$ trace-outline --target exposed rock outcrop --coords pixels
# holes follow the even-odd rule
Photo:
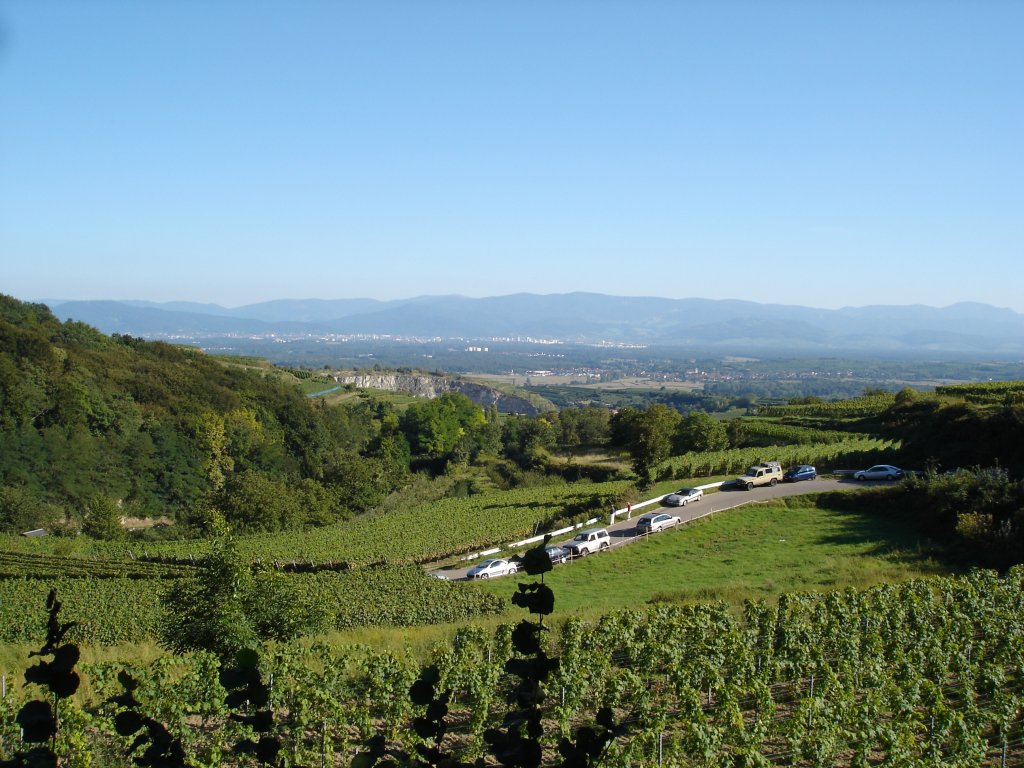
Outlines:
[[[341,384],[352,384],[357,387],[405,393],[428,398],[434,398],[449,392],[463,395],[484,408],[495,404],[499,412],[536,416],[539,412],[538,408],[526,399],[505,393],[486,385],[453,377],[398,373],[376,373],[356,375],[334,375],[335,380]]]

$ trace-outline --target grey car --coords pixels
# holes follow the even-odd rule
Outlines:
[[[662,513],[649,513],[638,519],[636,524],[635,531],[636,535],[648,534],[657,532],[676,525],[681,522],[680,517]]]
[[[686,506],[688,503],[702,499],[704,494],[702,489],[697,488],[683,488],[675,492],[664,497],[663,502],[669,506]]]
[[[897,467],[890,465],[875,465],[868,469],[855,472],[853,476],[855,480],[886,480],[890,481],[904,477],[904,471]]]
[[[560,546],[552,545],[545,547],[545,551],[548,555],[553,565],[563,563],[570,559],[571,555],[570,551]]]

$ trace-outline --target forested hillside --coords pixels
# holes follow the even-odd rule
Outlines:
[[[225,365],[196,350],[121,336],[108,337],[79,322],[59,322],[46,307],[0,295],[0,526],[11,530],[42,524],[82,524],[88,532],[115,531],[118,517],[168,515],[201,527],[211,503],[252,529],[275,529],[297,523],[333,520],[366,507],[392,488],[408,461],[388,438],[386,414],[365,403],[343,408],[318,408],[295,388],[239,366]]]

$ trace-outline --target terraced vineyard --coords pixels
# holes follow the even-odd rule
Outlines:
[[[768,446],[772,445],[819,444],[841,443],[850,440],[855,434],[845,431],[822,429],[799,425],[783,423],[769,418],[755,418],[747,417],[739,420],[739,425],[744,434],[745,442],[750,443],[756,441]]]
[[[938,396],[961,398],[969,402],[984,404],[1008,404],[1024,402],[1024,381],[1000,381],[944,386],[938,386],[935,391]]]
[[[514,489],[454,499],[445,499],[384,514],[371,514],[320,529],[243,537],[238,540],[239,551],[256,563],[271,564],[309,563],[322,564],[343,562],[354,565],[425,562],[516,540],[553,527],[565,519],[603,513],[614,498],[630,485],[625,481]],[[78,541],[83,556],[114,559],[145,558],[177,559],[184,562],[201,557],[209,547],[202,541],[192,541],[139,545]],[[0,550],[44,554],[67,544],[60,541],[9,536],[0,539]]]
[[[872,463],[883,460],[888,453],[898,450],[899,442],[866,437],[850,437],[848,433],[843,441],[808,444],[778,445],[762,447],[691,453],[671,458],[659,465],[656,470],[658,477],[686,478],[722,474],[736,474],[751,465],[764,460],[777,460],[785,466],[800,464],[826,465]]]
[[[403,626],[457,622],[503,611],[507,600],[429,577],[422,568],[412,565],[280,576],[295,590],[301,604],[323,616],[324,629],[348,629],[365,626]],[[167,579],[116,578],[78,578],[0,578],[0,642],[35,643],[45,632],[43,607],[50,588],[56,588],[64,605],[63,620],[79,622],[68,637],[79,643],[106,645],[156,640],[161,613],[160,595],[169,587]]]
[[[177,578],[191,573],[195,570],[189,566],[173,563],[161,563],[129,558],[109,559],[60,556],[41,553],[11,552],[0,552],[0,579],[22,578],[98,578],[161,579]]]
[[[758,414],[767,417],[801,417],[858,418],[876,416],[895,403],[895,393],[882,393],[852,399],[815,403],[768,406],[758,409]]]

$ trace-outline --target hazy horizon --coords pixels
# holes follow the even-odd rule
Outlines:
[[[230,310],[255,305],[279,302],[322,302],[367,300],[385,303],[393,301],[410,301],[418,299],[448,297],[471,299],[503,298],[518,295],[529,295],[546,297],[567,295],[579,293],[627,299],[645,299],[678,301],[695,300],[702,301],[743,302],[762,305],[774,305],[833,311],[845,309],[860,309],[883,306],[904,307],[922,307],[940,310],[959,305],[981,305],[1000,310],[1008,310],[1018,314],[1024,313],[1009,307],[968,300],[939,305],[920,302],[901,304],[867,304],[832,307],[774,301],[756,301],[731,297],[716,299],[700,296],[669,297],[652,294],[638,295],[588,291],[570,291],[545,293],[530,291],[520,291],[515,293],[472,296],[457,293],[437,294],[422,294],[399,297],[392,299],[379,299],[369,296],[338,296],[334,297],[312,296],[280,297],[238,304],[227,304],[214,301],[198,301],[191,299],[177,299],[155,300],[142,297],[131,297],[121,298],[101,297],[74,299],[59,297],[48,297],[36,298],[15,296],[18,300],[45,304],[99,301],[108,301],[122,303],[139,302],[157,305],[176,304],[191,304],[213,306]]]

